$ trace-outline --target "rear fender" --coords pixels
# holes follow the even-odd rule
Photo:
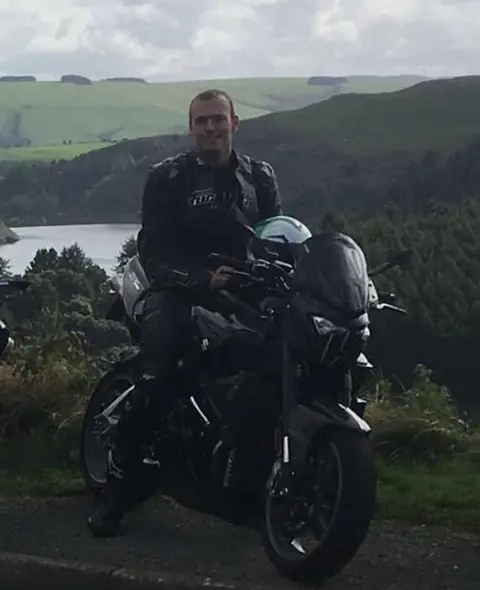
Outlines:
[[[359,416],[351,409],[340,404],[333,406],[326,406],[318,402],[314,402],[314,408],[310,408],[302,405],[297,405],[291,415],[290,422],[289,435],[291,443],[292,455],[292,459],[294,466],[294,470],[301,473],[305,467],[309,451],[312,441],[320,431],[327,429],[337,428],[344,428],[355,431],[365,436],[369,436],[371,429],[368,423]]]

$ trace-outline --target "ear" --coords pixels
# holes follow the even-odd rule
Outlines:
[[[236,114],[232,119],[232,132],[236,132],[238,129],[240,125],[240,121],[238,116]]]

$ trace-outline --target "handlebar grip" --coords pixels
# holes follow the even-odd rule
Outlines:
[[[249,263],[233,257],[228,256],[221,254],[213,253],[208,256],[209,260],[216,262],[219,266],[223,265],[232,267],[243,272],[250,272],[250,267]]]

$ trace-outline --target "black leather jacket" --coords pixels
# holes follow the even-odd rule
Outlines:
[[[208,253],[215,252],[244,259],[246,243],[245,233],[240,231],[238,221],[252,225],[265,218],[282,214],[281,199],[275,173],[268,163],[240,155],[233,150],[228,166],[217,168],[207,166],[193,151],[178,154],[155,165],[149,173],[144,190],[142,208],[142,225],[137,241],[140,262],[153,286],[179,286],[193,290],[204,289],[210,278],[206,261]]]

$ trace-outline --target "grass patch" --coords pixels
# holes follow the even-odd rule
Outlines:
[[[77,468],[78,454],[78,423],[67,429],[57,430],[56,435],[47,435],[44,430],[39,429],[27,435],[18,436],[13,440],[4,440],[0,442],[0,497],[6,498],[17,497],[48,497],[85,492],[85,486]]]
[[[460,416],[447,390],[430,381],[430,372],[421,366],[417,368],[413,387],[396,397],[386,381],[378,381],[367,396],[370,401],[366,417],[373,426],[373,437],[376,448],[379,485],[378,490],[379,503],[377,517],[417,524],[442,525],[470,530],[480,530],[480,479],[477,472],[480,465],[480,438],[477,430]],[[83,409],[98,374],[88,371],[81,356],[68,365],[60,360],[49,361],[48,370],[42,367],[41,359],[33,372],[20,373],[4,366],[0,372],[0,497],[44,497],[83,492],[84,484],[77,469],[79,432]]]
[[[138,84],[123,82],[97,82],[87,86],[50,82],[1,84],[0,101],[0,123],[9,129],[15,113],[21,115],[21,134],[37,145],[60,144],[65,140],[75,143],[83,141],[94,142],[103,136],[115,139],[134,138],[187,131],[187,120],[186,115],[191,98],[197,93],[209,87],[219,87],[229,92],[237,104],[238,113],[242,119],[250,119],[278,110],[292,109],[318,102],[331,95],[332,87],[307,85],[307,78],[245,78],[243,79],[198,81],[171,83]],[[368,78],[356,77],[339,88],[339,92],[371,92],[394,91],[415,83],[420,79],[410,76]]]
[[[85,485],[78,471],[74,470],[44,468],[41,472],[22,472],[0,469],[0,499],[19,498],[48,498],[85,493]]]
[[[475,531],[480,531],[480,479],[478,475],[478,466],[467,460],[456,459],[431,465],[404,463],[390,463],[380,458],[377,463],[379,480],[378,495],[379,500],[378,517],[414,524],[439,525]]]
[[[83,143],[67,145],[60,145],[33,147],[28,147],[8,148],[0,149],[0,161],[8,162],[21,161],[33,161],[44,162],[58,160],[69,160],[74,158],[79,155],[111,145],[112,144],[98,143]]]

